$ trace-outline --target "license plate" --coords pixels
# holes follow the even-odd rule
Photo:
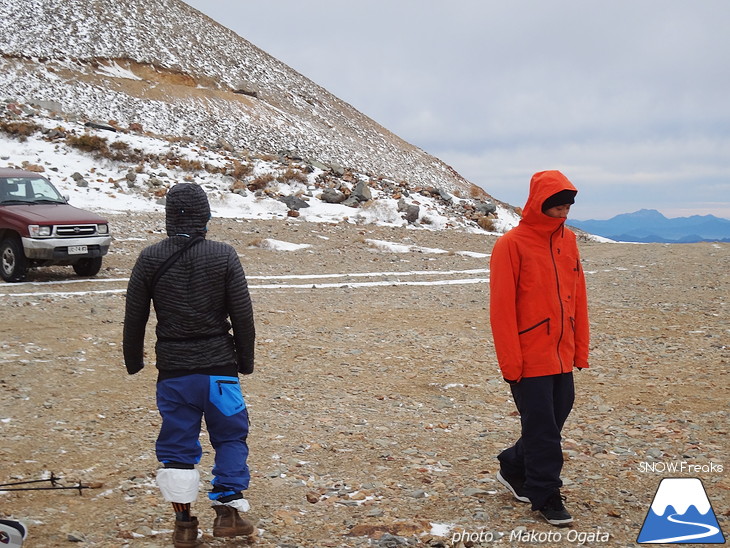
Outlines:
[[[69,255],[80,254],[84,254],[88,252],[88,249],[86,245],[81,245],[83,246],[69,246],[68,249],[68,253]]]

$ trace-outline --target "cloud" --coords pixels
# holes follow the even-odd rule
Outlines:
[[[603,216],[637,208],[684,207],[688,204],[719,204],[711,212],[729,214],[721,203],[730,180],[730,100],[730,71],[726,70],[730,39],[730,11],[725,0],[689,3],[681,0],[586,2],[582,0],[535,1],[455,0],[447,3],[434,0],[373,0],[361,2],[283,0],[240,4],[235,7],[223,0],[192,0],[188,1],[408,141],[437,156],[502,201],[514,202],[534,171],[563,165],[583,181],[585,205]],[[657,195],[658,185],[670,191]]]
[[[606,218],[622,212],[629,212],[643,208],[658,209],[667,214],[679,210],[730,217],[730,210],[723,198],[730,195],[730,157],[722,158],[722,150],[730,150],[730,135],[723,140],[677,139],[622,141],[598,141],[562,142],[489,148],[469,154],[459,150],[438,150],[436,155],[452,166],[459,165],[461,173],[471,181],[481,186],[498,199],[522,206],[526,200],[529,180],[533,173],[546,169],[560,169],[579,187],[580,197],[571,214],[577,218]]]

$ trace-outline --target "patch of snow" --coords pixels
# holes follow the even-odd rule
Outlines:
[[[446,538],[455,526],[455,524],[439,523],[431,523],[430,535],[438,537]]]
[[[298,244],[272,239],[264,239],[256,246],[265,249],[276,251],[297,251],[303,249],[309,248],[312,246],[309,244]]]
[[[124,68],[120,66],[116,62],[112,61],[110,65],[104,65],[100,66],[97,72],[104,75],[114,77],[142,81],[143,79],[139,77],[130,70]]]
[[[405,244],[399,244],[382,240],[370,239],[366,239],[366,242],[374,248],[378,250],[396,253],[410,253],[443,254],[448,253],[448,251],[437,248],[428,248],[420,246]]]
[[[476,258],[487,258],[491,256],[491,254],[487,253],[474,252],[468,251],[458,251],[457,254],[469,257]]]

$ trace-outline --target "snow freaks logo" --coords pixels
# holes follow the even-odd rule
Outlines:
[[[725,540],[701,480],[696,478],[664,478],[660,483],[637,539],[638,543],[724,544]]]
[[[20,548],[26,535],[26,530],[24,525],[18,521],[1,519],[0,522],[0,545],[4,548]]]

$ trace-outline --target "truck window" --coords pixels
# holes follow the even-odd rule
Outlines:
[[[43,178],[7,178],[5,179],[0,179],[0,201],[10,200],[32,202],[39,200],[59,202],[63,202],[64,199],[50,182]]]

